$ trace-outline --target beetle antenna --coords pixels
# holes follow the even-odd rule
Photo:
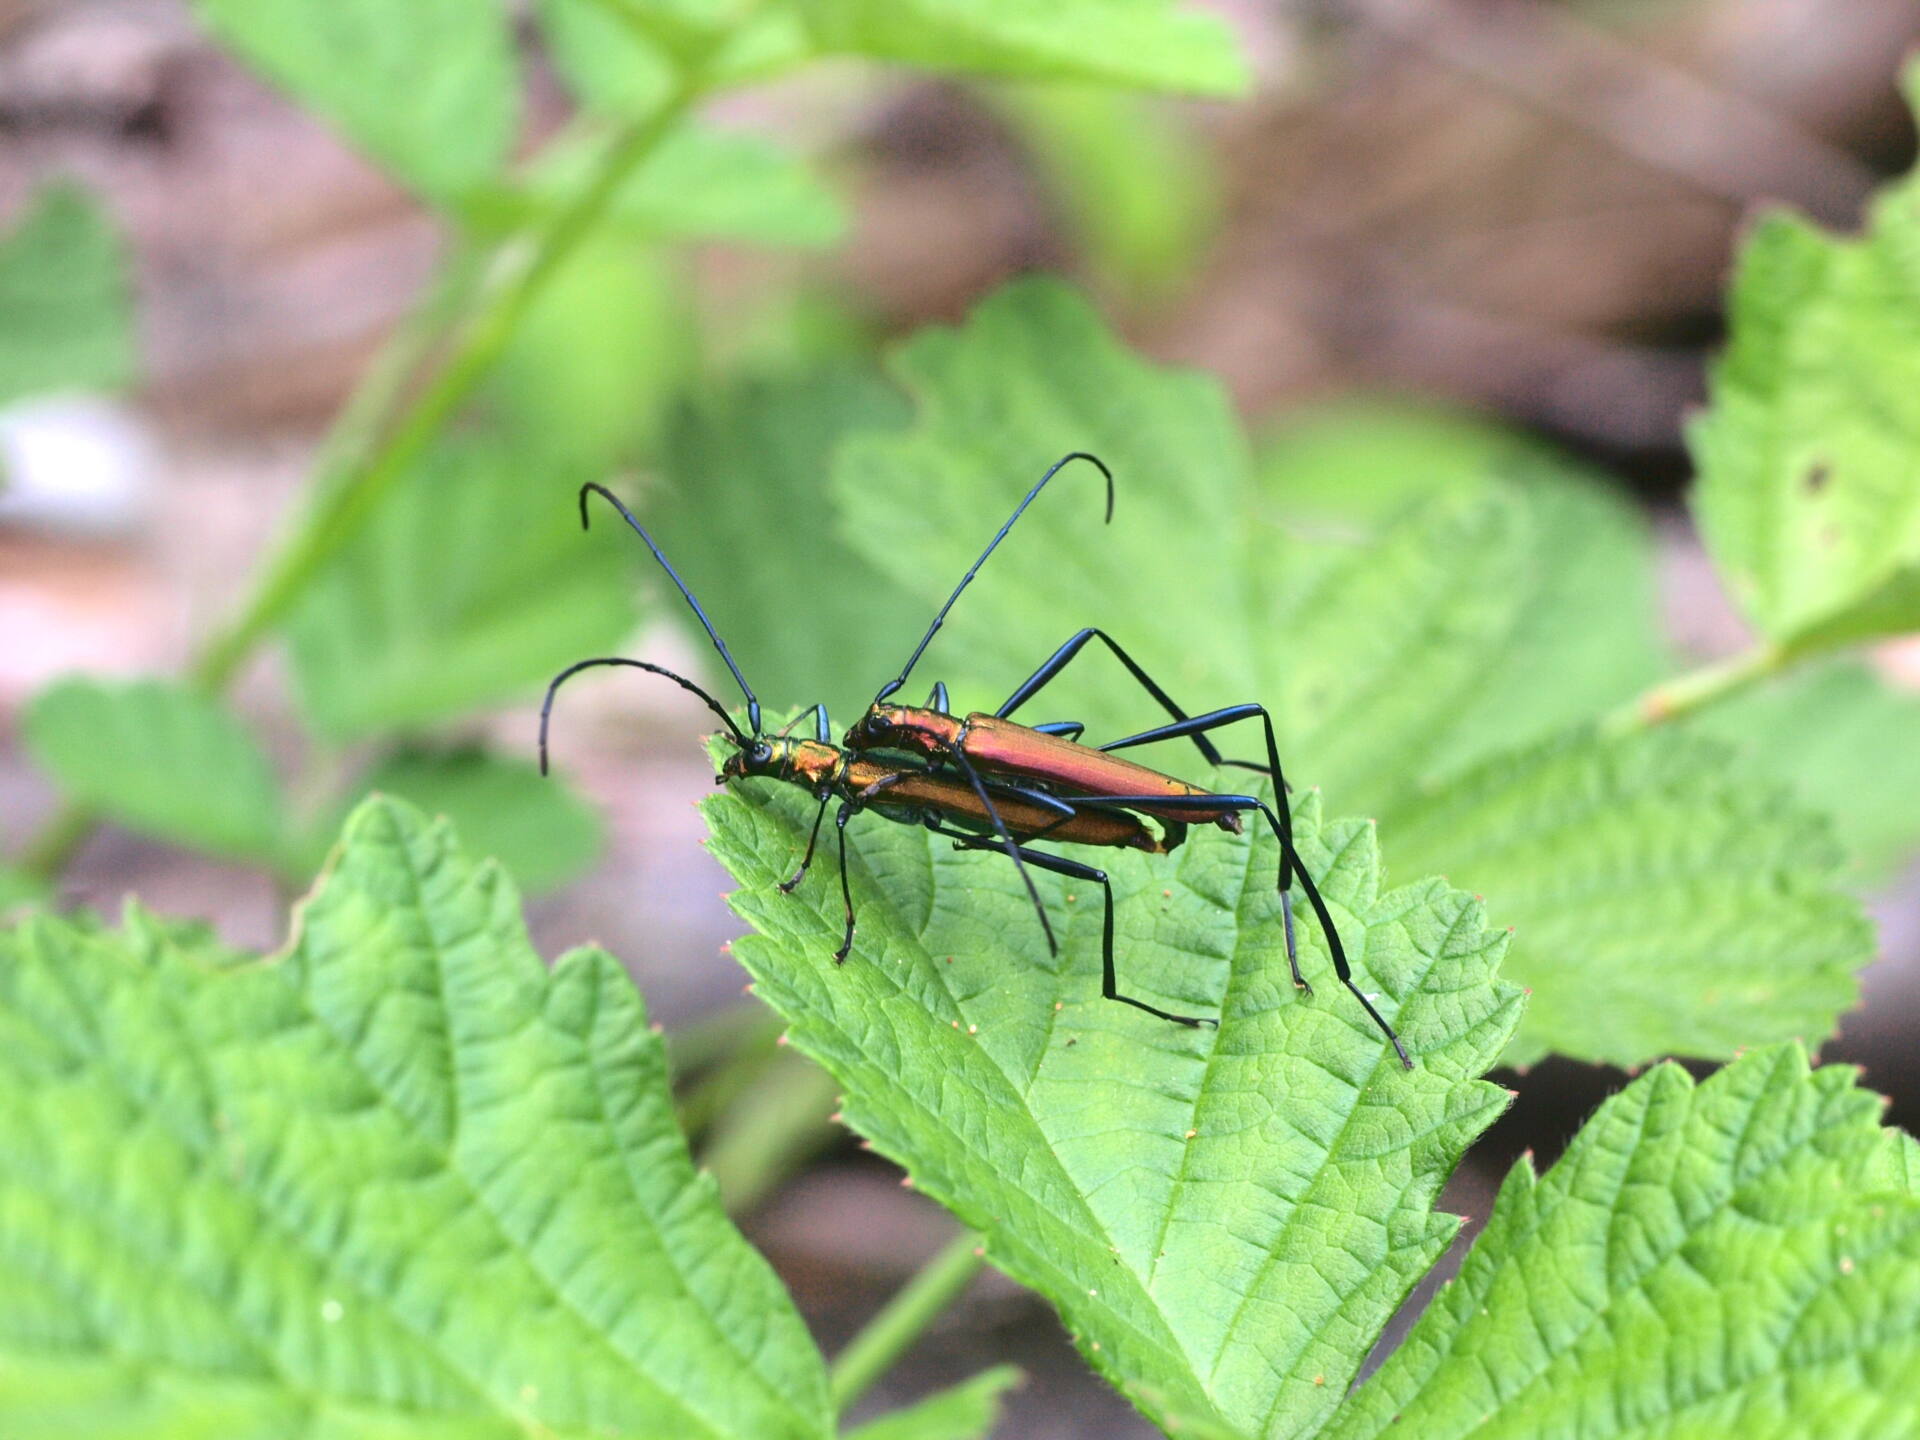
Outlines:
[[[638,534],[690,607],[746,698],[751,731],[756,736],[761,733],[760,703],[699,603],[652,537],[620,499],[598,482],[589,482],[581,487],[579,502],[583,529],[590,528],[587,501],[589,493],[597,493],[613,506],[631,528]],[[703,692],[697,691],[717,710],[718,706]]]
[[[922,654],[941,627],[948,613],[991,554],[1026,509],[1058,471],[1074,460],[1086,460],[1099,469],[1106,481],[1106,521],[1110,523],[1113,509],[1114,485],[1112,473],[1099,458],[1087,452],[1072,452],[1055,462],[1027,493],[960,581],[939,611],[899,675],[880,690],[873,703],[879,704],[902,687]]]
[[[539,731],[539,765],[542,776],[548,774],[548,736],[550,716],[557,691],[564,682],[581,671],[600,666],[621,666],[634,668],[665,677],[700,698],[723,722],[741,748],[746,748],[750,739],[716,699],[690,679],[655,664],[623,657],[602,657],[575,662],[564,669],[549,683],[541,708]]]

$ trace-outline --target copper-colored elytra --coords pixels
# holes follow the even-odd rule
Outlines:
[[[984,774],[1042,780],[1052,792],[1067,796],[1134,796],[1203,797],[1213,792],[1123,758],[984,713],[969,714],[964,720],[925,708],[881,705],[874,710],[890,726],[887,744],[932,758],[961,753]],[[1190,823],[1212,823],[1238,834],[1242,825],[1237,813],[1183,807],[1176,812],[1162,812],[1145,800],[1130,807],[1161,819]]]
[[[952,774],[903,770],[899,765],[813,740],[774,740],[771,772],[812,789],[872,795],[868,803],[880,808],[921,809],[990,829],[993,818],[969,783]],[[1083,810],[1069,817],[1015,796],[995,795],[993,807],[1013,838],[1024,841],[1043,834],[1053,841],[1165,853],[1165,846],[1137,817],[1122,811]]]
[[[1165,853],[1165,845],[1135,816],[1119,810],[1080,809],[1069,818],[1015,796],[995,795],[993,805],[1012,838],[1020,842],[1043,836],[1049,841]],[[967,782],[949,774],[903,773],[897,768],[863,756],[851,760],[845,773],[848,786],[857,793],[878,782],[885,784],[871,802],[877,806],[912,806],[933,810],[987,829],[991,827],[991,815]]]

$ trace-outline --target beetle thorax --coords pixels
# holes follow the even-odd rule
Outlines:
[[[844,757],[839,748],[823,742],[807,739],[781,741],[781,778],[818,789],[835,782]]]
[[[853,749],[896,749],[932,758],[948,753],[960,743],[964,728],[963,722],[952,716],[930,709],[880,704],[870,708],[863,720],[848,733],[846,743]]]

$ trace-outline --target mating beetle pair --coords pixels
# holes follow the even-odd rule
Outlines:
[[[1070,638],[992,714],[952,715],[945,684],[937,684],[924,708],[890,704],[963,591],[1032,501],[1066,464],[1082,459],[1098,467],[1106,481],[1106,515],[1111,520],[1114,481],[1095,456],[1076,451],[1058,461],[1035,483],[953,590],[898,676],[881,689],[863,717],[834,745],[824,705],[814,705],[774,735],[764,734],[759,701],[704,611],[651,536],[619,499],[597,483],[584,486],[579,497],[583,527],[593,493],[605,499],[638,534],[690,607],[747,700],[747,730],[694,681],[658,665],[618,656],[576,661],[551,681],[540,714],[540,764],[546,772],[549,717],[557,690],[574,673],[600,666],[625,666],[660,675],[700,698],[721,720],[735,749],[723,762],[718,783],[762,777],[802,785],[820,802],[801,864],[781,889],[791,891],[808,872],[828,805],[841,800],[835,816],[845,927],[835,961],[845,961],[856,927],[845,856],[845,829],[852,816],[867,808],[897,822],[919,824],[969,850],[1001,850],[1020,872],[1052,952],[1058,945],[1030,868],[1100,884],[1105,902],[1102,944],[1103,996],[1181,1025],[1218,1025],[1211,1019],[1173,1014],[1118,991],[1114,954],[1114,896],[1105,871],[1033,846],[1042,841],[1168,853],[1184,842],[1189,825],[1208,822],[1238,834],[1243,812],[1263,815],[1279,844],[1278,881],[1287,956],[1295,985],[1311,994],[1297,961],[1290,889],[1296,876],[1328,940],[1336,975],[1391,1043],[1404,1067],[1412,1063],[1392,1028],[1354,984],[1337,928],[1294,847],[1272,720],[1262,705],[1245,703],[1190,717],[1110,636],[1087,628]],[[1050,683],[1094,640],[1100,641],[1170,718],[1169,722],[1097,747],[1082,744],[1077,721],[1021,726],[1009,717]],[[1180,738],[1190,739],[1208,763],[1253,769],[1273,779],[1277,809],[1256,795],[1212,792],[1121,757],[1115,751]],[[1223,759],[1208,733],[1256,717],[1264,729],[1266,763]],[[813,734],[796,738],[791,732],[812,715]]]

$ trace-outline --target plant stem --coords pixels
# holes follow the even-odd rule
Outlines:
[[[445,345],[487,271],[481,253],[463,237],[457,237],[428,293],[375,356],[324,438],[313,463],[316,490],[337,484],[362,464],[394,422],[423,366]]]
[[[778,1056],[769,1048],[756,1047],[707,1072],[677,1097],[677,1112],[680,1128],[691,1144],[703,1144],[719,1118],[729,1113],[769,1070]],[[735,1202],[742,1188],[737,1177],[727,1180],[723,1195],[735,1213],[752,1206]],[[748,1202],[756,1200],[769,1188],[766,1182],[755,1180],[749,1186]]]
[[[69,802],[58,811],[25,846],[18,858],[18,867],[25,875],[50,886],[93,832],[98,818],[90,808]]]
[[[621,132],[602,159],[592,183],[533,240],[506,247],[496,258],[510,270],[485,306],[472,318],[445,363],[397,422],[392,417],[422,365],[441,345],[489,267],[462,246],[432,293],[376,359],[322,445],[313,499],[306,515],[261,575],[239,613],[201,646],[188,671],[188,683],[210,696],[222,693],[263,638],[280,622],[306,585],[351,537],[505,351],[520,321],[555,272],[599,221],[621,185],[701,96],[700,78],[688,74],[658,111]],[[68,803],[23,849],[19,864],[26,873],[50,885],[99,823],[91,809]]]
[[[1783,669],[1790,656],[1778,646],[1763,644],[1736,656],[1704,666],[1656,686],[1606,716],[1599,724],[1602,734],[1612,737],[1637,732],[1684,717],[1726,698]]]
[[[346,543],[502,355],[521,320],[553,274],[598,223],[625,179],[655,148],[697,98],[698,84],[689,78],[655,113],[625,130],[608,149],[591,184],[527,247],[509,246],[499,260],[510,270],[487,305],[472,319],[443,366],[367,461],[337,477],[321,477],[311,512],[268,567],[238,616],[206,645],[192,669],[192,683],[213,694],[221,691],[263,636],[278,623],[314,574]]]
[[[322,476],[346,472],[375,443],[406,394],[408,383],[435,348],[441,344],[471,292],[480,267],[472,252],[464,247],[454,253],[425,301],[416,307],[375,357],[322,442],[315,469]],[[18,861],[24,871],[49,884],[65,869],[99,823],[100,817],[90,809],[68,802],[25,847]]]
[[[838,1412],[843,1413],[908,1350],[930,1324],[956,1300],[985,1263],[980,1236],[966,1230],[928,1261],[840,1352],[829,1368],[830,1396]]]
[[[768,1011],[751,1029],[738,1029],[730,1041],[719,1033],[689,1035],[694,1044],[682,1046],[683,1030],[668,1036],[668,1055],[681,1127],[690,1140],[700,1141],[723,1116],[738,1115],[745,1098],[783,1058],[776,1042],[781,1026],[779,1018]],[[731,1043],[731,1052],[715,1049],[702,1061],[697,1058],[698,1046]],[[803,1116],[801,1125],[811,1131],[819,1121],[815,1114],[811,1127]],[[697,1070],[698,1078],[684,1084],[685,1076]],[[771,1142],[780,1146],[784,1140],[776,1134]]]
[[[729,1104],[715,1122],[711,1139],[700,1155],[700,1164],[713,1175],[725,1210],[736,1216],[750,1210],[836,1138],[836,1129],[829,1117],[838,1090],[828,1073],[797,1054],[783,1050],[752,1083]]]
[[[774,1013],[759,1003],[734,1003],[667,1031],[666,1044],[670,1066],[676,1084],[697,1072],[732,1063],[744,1050],[757,1049],[771,1050],[785,1023]]]

